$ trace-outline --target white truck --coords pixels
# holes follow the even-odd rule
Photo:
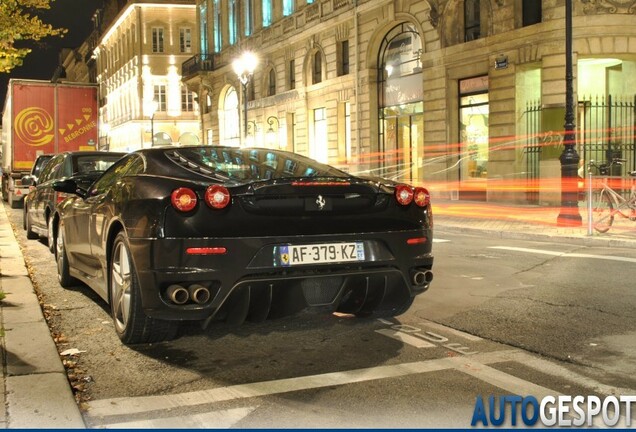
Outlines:
[[[98,137],[98,127],[97,86],[92,84],[62,82],[56,83],[42,80],[10,79],[2,115],[2,195],[12,208],[19,208],[29,190],[28,182],[21,179],[29,174],[37,156],[44,154],[53,154],[64,151],[85,150],[95,150]]]

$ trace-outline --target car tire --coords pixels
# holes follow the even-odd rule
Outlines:
[[[51,253],[55,253],[56,249],[56,243],[55,239],[54,228],[53,217],[49,217],[47,221],[47,243],[48,247],[51,252]]]
[[[30,219],[28,213],[28,206],[25,206],[24,209],[23,224],[26,231],[26,235],[27,239],[36,239],[40,236],[32,230],[32,227]]]
[[[174,321],[159,320],[147,317],[142,308],[140,286],[132,258],[127,238],[123,230],[115,237],[109,262],[108,282],[110,299],[111,313],[117,335],[124,344],[134,344],[159,342],[172,339],[177,335],[178,323]]]
[[[77,284],[77,280],[70,276],[68,257],[66,252],[64,234],[63,223],[60,222],[57,229],[55,259],[56,258],[58,277],[59,282],[62,287],[67,288]]]

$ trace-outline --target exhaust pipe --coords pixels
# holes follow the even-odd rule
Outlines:
[[[412,273],[412,281],[414,285],[419,286],[424,286],[430,284],[430,283],[433,279],[433,272],[429,270],[424,270],[426,271],[416,271]]]
[[[174,303],[178,305],[182,305],[186,303],[189,299],[190,295],[188,291],[183,287],[179,285],[173,284],[168,287],[166,293],[169,299]]]
[[[199,304],[203,304],[207,303],[210,299],[211,295],[209,289],[199,284],[193,284],[188,287],[188,292],[190,297],[195,303]]]

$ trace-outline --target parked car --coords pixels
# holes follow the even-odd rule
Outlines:
[[[204,327],[217,319],[237,324],[246,319],[256,321],[295,313],[307,308],[328,312],[391,316],[405,312],[412,304],[414,296],[427,290],[432,279],[432,217],[428,190],[386,180],[357,177],[294,153],[271,149],[197,146],[143,149],[126,155],[85,190],[72,178],[54,183],[54,190],[72,195],[59,205],[53,221],[59,282],[66,288],[81,280],[109,303],[116,332],[125,344],[155,342],[175,337],[179,321],[199,320]]]
[[[34,162],[30,173],[22,178],[22,185],[28,185],[35,186],[37,183],[40,175],[42,171],[48,162],[53,158],[54,154],[44,154],[37,156]]]
[[[98,151],[71,151],[58,154],[52,157],[44,167],[25,199],[23,210],[23,220],[27,238],[34,239],[41,237],[47,238],[49,248],[53,253],[55,246],[49,222],[57,203],[65,198],[67,195],[53,190],[53,183],[58,180],[72,178],[80,188],[86,188],[108,168],[126,153],[121,153]]]

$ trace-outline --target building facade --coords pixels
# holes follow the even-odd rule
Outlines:
[[[151,146],[196,144],[200,142],[198,108],[193,94],[181,81],[181,64],[195,53],[193,43],[197,30],[195,0],[149,1],[119,1],[108,1],[102,12],[106,20],[93,54],[95,62],[96,80],[100,88],[100,147],[116,151],[129,151]]]
[[[183,64],[183,80],[201,101],[201,134],[205,143],[279,147],[301,153],[357,173],[374,174],[428,186],[434,194],[450,198],[524,203],[553,204],[560,201],[560,155],[562,151],[565,108],[565,0],[197,0],[198,53]],[[634,169],[634,106],[636,73],[636,0],[573,0],[573,76],[576,111],[577,150],[582,161],[619,155],[628,159],[622,173]],[[258,55],[259,63],[244,93],[231,62],[248,50]],[[247,124],[243,121],[245,96],[247,103]]]

